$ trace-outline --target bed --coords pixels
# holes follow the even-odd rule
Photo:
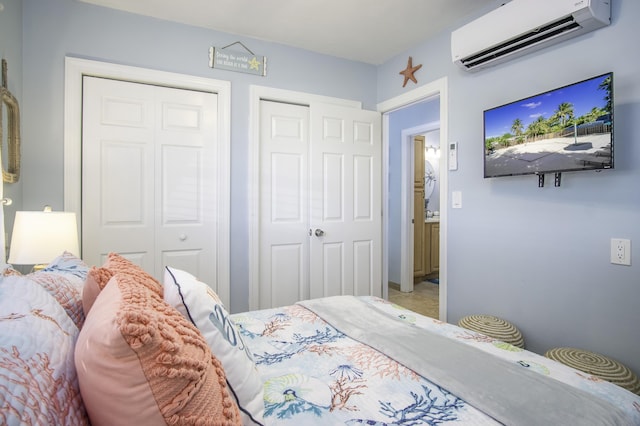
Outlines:
[[[378,298],[341,296],[275,309],[231,316],[240,327],[263,378],[266,418],[280,424],[409,424],[497,424],[496,419],[503,424],[638,424],[640,407],[638,396],[538,355],[474,332],[417,314]],[[614,419],[611,407],[627,407],[630,415]],[[606,400],[599,414],[588,411]],[[501,399],[492,402],[499,394]]]
[[[23,275],[6,266],[0,284],[0,424],[60,424],[69,425],[134,424],[387,425],[550,425],[640,425],[640,396],[539,355],[462,328],[414,313],[380,298],[341,296],[299,302],[290,306],[229,315],[213,291],[187,272],[168,267],[161,283],[124,258],[112,253],[104,265],[90,267],[70,253],[64,253],[42,271]]]

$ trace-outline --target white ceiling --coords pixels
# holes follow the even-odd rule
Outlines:
[[[329,55],[377,65],[435,35],[471,14],[483,10],[496,0],[170,0],[79,0],[84,2],[229,33],[287,45]]]

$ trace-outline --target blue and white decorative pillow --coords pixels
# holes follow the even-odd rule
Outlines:
[[[89,268],[80,258],[68,252],[64,252],[53,260],[45,269],[25,275],[24,278],[36,283],[52,295],[64,309],[75,324],[80,329],[84,322],[85,317],[82,305],[82,293],[85,281]]]
[[[178,310],[200,330],[212,352],[221,362],[226,374],[229,388],[236,400],[240,410],[244,425],[262,424],[264,413],[263,384],[251,355],[248,351],[237,328],[230,318],[228,313],[217,295],[210,287],[187,272],[171,267],[166,267],[164,278],[164,300]]]
[[[27,276],[5,276],[0,278],[0,390],[0,423],[7,425],[63,424],[88,425],[89,421],[81,397],[74,361],[74,348],[79,331],[73,319],[48,291],[31,278],[42,274],[38,272]]]

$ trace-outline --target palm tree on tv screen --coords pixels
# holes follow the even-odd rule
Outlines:
[[[574,108],[572,104],[567,102],[563,102],[558,106],[557,111],[553,114],[552,118],[558,120],[561,128],[566,127],[571,121],[574,117]]]
[[[523,125],[522,121],[518,118],[516,118],[513,122],[511,129],[512,131],[515,135],[517,143],[521,143],[523,138],[522,139],[523,129]]]
[[[544,119],[543,115],[539,117],[527,127],[527,134],[532,137],[544,135],[549,131],[548,121]]]
[[[599,89],[602,89],[606,91],[606,94],[604,99],[606,100],[606,104],[605,108],[607,113],[611,113],[612,109],[612,95],[611,97],[612,89],[612,80],[611,76],[607,76],[602,82],[599,86]]]

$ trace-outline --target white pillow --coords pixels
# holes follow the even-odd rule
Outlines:
[[[252,357],[239,332],[219,298],[209,286],[199,281],[192,275],[184,271],[170,267],[166,267],[164,277],[164,300],[174,307],[196,326],[203,335],[212,352],[221,362],[227,377],[229,387],[239,406],[244,425],[262,424],[264,413],[263,384]]]

